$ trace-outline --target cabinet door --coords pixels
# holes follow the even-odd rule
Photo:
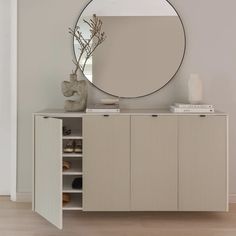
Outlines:
[[[83,134],[84,138],[83,145],[84,156],[83,163],[83,171],[84,175],[83,186],[84,191],[83,200],[83,211],[130,211],[130,117],[126,116],[108,116],[96,115],[94,116],[87,116],[83,118]]]
[[[34,134],[35,138],[35,146],[34,150],[35,154],[34,165],[34,203],[35,211],[50,222],[56,226],[61,229],[62,227],[62,159],[62,121],[58,119],[50,118],[46,118],[39,116],[35,116],[35,130]]]
[[[227,116],[208,116],[187,116],[179,117],[179,206],[181,211],[226,211],[228,207],[227,184]]]
[[[147,116],[132,116],[131,121],[131,209],[134,211],[177,211],[177,118],[174,116],[161,116],[157,117]]]

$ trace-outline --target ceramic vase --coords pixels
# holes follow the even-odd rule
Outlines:
[[[200,104],[202,103],[203,89],[202,81],[201,80],[197,74],[191,74],[188,83],[188,95],[189,103],[192,104]]]

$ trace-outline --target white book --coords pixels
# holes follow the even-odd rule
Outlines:
[[[214,112],[214,108],[181,108],[173,106],[171,106],[170,109],[171,112],[178,113],[212,113]]]
[[[120,111],[119,105],[118,104],[116,105],[106,105],[100,104],[97,104],[93,105],[89,105],[86,110],[86,112],[90,113],[91,111],[91,113],[94,112],[107,113],[105,112],[110,113],[119,113]]]
[[[213,105],[207,104],[187,104],[179,103],[175,103],[175,104],[174,106],[178,108],[208,108],[212,109],[213,107]]]
[[[95,109],[87,108],[86,111],[88,113],[96,113],[94,112],[101,113],[119,113],[120,111],[120,109]]]

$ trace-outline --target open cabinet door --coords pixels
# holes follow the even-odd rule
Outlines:
[[[34,176],[35,176],[34,183],[34,201],[35,211],[51,223],[60,229],[62,229],[62,120],[54,118],[50,118],[41,116],[35,116],[35,145]]]

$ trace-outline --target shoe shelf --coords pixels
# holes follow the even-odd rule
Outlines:
[[[69,169],[65,170],[63,170],[63,175],[79,175],[81,176],[83,174],[82,169],[82,160],[80,159],[68,157],[69,158],[64,158],[64,160],[69,162],[71,166]]]
[[[79,204],[76,202],[72,202],[68,203],[63,206],[63,210],[77,210],[82,211],[83,210],[82,206],[82,202],[81,204]],[[81,206],[78,206],[79,205]]]
[[[82,175],[83,174],[82,169],[83,168],[77,167],[79,168],[75,167],[70,168],[69,170],[65,170],[63,171],[63,175]]]
[[[70,202],[63,204],[63,210],[82,210],[82,197],[83,189],[76,189],[72,188],[72,183],[75,178],[83,176],[82,175],[82,171],[81,174],[71,175],[63,175],[63,186],[62,193],[66,193],[70,195]]]
[[[82,153],[63,153],[62,156],[65,157],[82,157],[83,156]]]
[[[74,140],[79,139],[77,140],[82,139],[83,139],[83,137],[78,135],[79,136],[66,135],[68,136],[63,136],[63,140],[73,139]]]
[[[82,210],[82,194],[71,194],[71,198],[69,203],[63,204],[63,208],[61,209],[66,210]]]
[[[83,173],[76,170],[72,170],[68,171],[63,171],[63,175],[83,175]]]
[[[71,134],[67,135],[63,135],[63,140],[70,139],[75,139],[73,140],[79,139],[83,139],[82,133],[81,130],[71,130]]]
[[[63,140],[73,139],[74,140],[79,140],[83,139],[83,138],[81,134],[76,134],[72,133],[72,134],[64,136],[63,135]]]
[[[64,139],[63,142],[63,157],[81,157],[82,155],[82,146],[83,144],[81,139],[80,142],[77,138],[77,140],[73,139]]]
[[[81,175],[73,175],[75,176],[67,175],[63,175],[63,193],[81,193],[84,191],[81,189],[73,189],[72,187],[72,183],[75,178],[80,177],[81,177],[82,173]]]
[[[70,169],[63,169],[62,174],[63,185],[62,190],[62,194],[67,194],[70,198],[69,202],[63,204],[62,209],[65,210],[82,210],[82,205],[83,189],[76,189],[72,188],[72,184],[75,179],[83,176],[82,161],[83,154],[82,153],[83,140],[82,131],[82,119],[68,119],[63,122],[64,127],[72,133],[68,134],[64,134],[62,137],[63,146],[62,155],[63,161],[69,162]],[[81,150],[78,151],[78,143]]]
[[[73,189],[72,187],[68,186],[63,186],[63,193],[83,193],[83,190],[81,189]]]

